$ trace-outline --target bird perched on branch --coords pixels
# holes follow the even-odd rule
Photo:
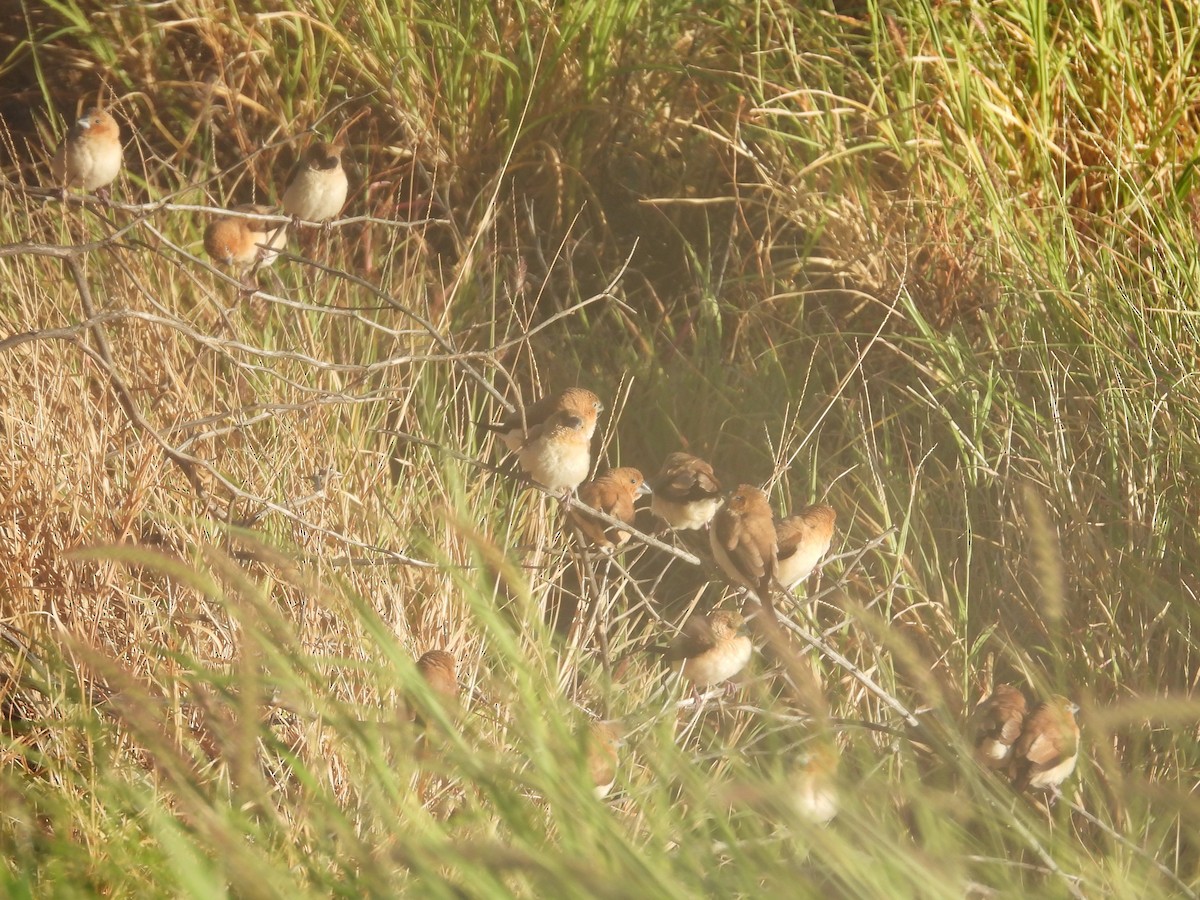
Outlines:
[[[91,108],[70,128],[51,160],[50,166],[55,182],[65,190],[76,186],[86,192],[103,191],[118,176],[123,158],[119,124],[111,114],[99,108]]]
[[[1022,691],[1006,683],[995,684],[992,693],[979,704],[973,716],[975,757],[980,764],[990,769],[1003,769],[1008,767],[1012,759],[1014,746],[1021,734],[1027,711],[1027,700]]]
[[[518,464],[532,479],[550,490],[570,492],[586,479],[590,468],[590,443],[603,405],[593,392],[575,387],[543,399],[523,410],[516,410],[497,423],[483,423],[484,427],[499,434],[506,446],[517,454]]]
[[[1013,785],[1018,789],[1055,790],[1075,770],[1079,752],[1080,730],[1074,717],[1079,707],[1064,696],[1055,694],[1040,704],[1025,719],[1020,736],[1013,747],[1012,760]]]
[[[317,142],[309,147],[282,198],[282,206],[285,212],[296,219],[311,222],[325,222],[335,217],[345,204],[348,188],[348,181],[342,158],[345,148],[339,144]]]
[[[715,560],[731,581],[754,592],[765,608],[770,611],[770,593],[775,579],[777,562],[777,540],[772,511],[766,493],[752,486],[744,484],[738,486],[714,517],[710,531],[710,541]]]
[[[256,266],[270,266],[286,242],[286,224],[268,222],[236,215],[225,215],[214,219],[206,229],[204,237],[205,250],[212,259],[231,268],[244,270],[247,279]],[[240,204],[232,212],[259,215],[269,215],[273,212],[269,207],[253,204]]]
[[[702,529],[711,521],[722,502],[721,486],[708,462],[688,453],[676,451],[670,454],[650,485],[652,490],[651,511],[665,521],[674,530]]]
[[[670,662],[682,661],[681,674],[698,689],[725,682],[739,673],[749,663],[754,645],[746,632],[744,618],[737,612],[719,610],[706,614],[694,613],[685,623],[679,634],[667,648],[656,648]]]
[[[837,512],[828,505],[811,505],[779,521],[775,526],[777,542],[777,565],[776,578],[781,585],[789,590],[809,576],[828,551],[832,543]]]
[[[637,468],[623,467],[610,470],[582,485],[578,492],[578,498],[582,503],[632,525],[635,515],[634,505],[636,498],[650,492],[641,473]],[[569,513],[571,520],[580,531],[587,542],[602,552],[610,553],[627,542],[631,533],[605,522],[582,510],[573,508]]]

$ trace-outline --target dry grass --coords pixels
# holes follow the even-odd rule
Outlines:
[[[64,884],[81,893],[684,895],[790,892],[959,896],[972,884],[1012,892],[1190,896],[1197,881],[1196,531],[1195,238],[1189,195],[1196,122],[1190,11],[1013,12],[962,2],[876,13],[588,4],[556,11],[519,3],[464,9],[461,21],[423,10],[287,2],[237,9],[200,5],[47,7],[30,14],[30,46],[5,62],[19,105],[2,106],[5,184],[0,185],[0,798],[4,890],[34,894]],[[554,502],[494,467],[500,455],[475,424],[514,400],[578,381],[607,401],[597,457],[650,472],[679,446],[711,457],[724,481],[767,483],[780,510],[821,498],[839,509],[838,552],[790,618],[823,646],[757,660],[736,698],[697,709],[644,653],[693,606],[734,602],[711,569],[639,541],[611,563],[578,552]],[[275,197],[310,128],[347,131],[355,162],[346,222],[296,237],[252,298],[198,255],[208,208]],[[994,679],[1070,694],[1084,706],[1085,754],[1054,809],[1016,799],[972,766],[960,734],[965,713]],[[42,197],[39,148],[105,82],[131,139],[112,208]],[[828,830],[778,806],[802,752],[833,735],[842,756],[843,813]],[[603,804],[590,796],[581,726],[588,716],[622,718],[628,729],[616,795]],[[456,653],[467,713],[452,723],[423,688],[411,661],[434,646]],[[565,637],[547,624],[563,603],[580,609]],[[411,707],[432,723],[415,734]]]

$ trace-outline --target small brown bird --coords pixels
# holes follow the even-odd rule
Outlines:
[[[673,530],[701,529],[709,523],[722,503],[721,486],[708,462],[690,454],[676,451],[670,454],[651,483],[652,494],[651,511],[664,520]]]
[[[309,222],[325,222],[336,216],[345,204],[348,188],[348,181],[342,160],[344,149],[341,145],[318,142],[309,147],[297,171],[282,197],[282,205],[285,212],[297,219]]]
[[[618,764],[618,751],[623,735],[623,730],[618,722],[596,721],[589,725],[587,740],[587,765],[589,775],[595,787],[596,798],[603,798],[608,795],[615,783]]]
[[[975,756],[978,762],[987,768],[998,769],[1006,768],[1012,758],[1014,746],[1021,734],[1027,711],[1027,700],[1022,691],[1006,683],[998,683],[991,694],[978,705],[973,716]]]
[[[632,525],[635,515],[634,503],[636,498],[649,492],[641,473],[637,468],[623,467],[610,470],[581,486],[578,493],[579,500],[589,506]],[[609,524],[579,509],[570,509],[569,516],[588,543],[605,553],[613,552],[629,540],[630,532]]]
[[[586,479],[590,468],[590,443],[603,405],[592,391],[578,388],[570,388],[553,397],[544,399],[526,409],[523,419],[518,409],[497,424],[485,424],[486,428],[499,433],[506,446],[517,453],[519,465],[532,479],[550,490],[570,492]]]
[[[593,436],[599,413],[603,411],[603,404],[592,391],[572,386],[556,394],[546,396],[527,407],[509,412],[499,423],[481,423],[483,427],[498,434],[509,451],[516,453],[548,423],[550,419],[563,410],[571,410],[580,414],[590,425],[586,435],[589,440]]]
[[[1055,790],[1075,769],[1079,752],[1080,730],[1074,716],[1080,707],[1061,695],[1052,695],[1049,699],[1038,705],[1026,719],[1020,735],[1013,749],[1012,759],[1013,783],[1017,789]]]
[[[771,508],[766,493],[752,486],[743,484],[736,489],[714,517],[710,533],[710,542],[716,562],[733,583],[749,588],[768,609],[770,592],[775,577],[777,561],[776,532]]]
[[[837,815],[840,805],[837,778],[840,756],[836,743],[830,738],[821,737],[812,739],[799,758],[789,780],[790,797],[792,808],[802,820],[815,824],[826,825]]]
[[[790,516],[779,521],[775,526],[777,541],[777,566],[776,577],[779,583],[789,590],[809,576],[829,550],[833,540],[836,512],[832,507],[825,505],[811,505]]]
[[[663,654],[668,661],[682,661],[682,675],[698,689],[725,682],[739,673],[749,663],[753,648],[750,637],[745,633],[743,616],[735,612],[719,610],[707,615],[695,613],[686,621],[680,633]]]
[[[118,123],[110,113],[97,107],[88,110],[69,130],[53,156],[50,165],[53,178],[64,190],[75,186],[87,193],[104,189],[117,177],[122,164],[123,154]]]
[[[417,668],[448,714],[452,714],[458,707],[459,685],[457,679],[457,663],[455,657],[446,650],[435,649],[426,652],[417,661]],[[419,724],[423,724],[421,717],[417,715],[413,716]]]
[[[267,266],[271,265],[286,242],[286,224],[266,222],[262,220],[229,215],[216,218],[207,227],[204,237],[205,250],[213,260],[235,269],[244,269],[248,274],[257,265]],[[268,207],[252,204],[243,204],[234,208],[234,212],[268,215],[273,211]]]

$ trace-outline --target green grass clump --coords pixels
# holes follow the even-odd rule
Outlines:
[[[1189,5],[916,3],[602,4],[196,3],[165,6],[55,2],[26,12],[0,63],[0,399],[0,895],[770,896],[1193,896],[1200,882],[1195,631],[1200,469],[1196,254],[1197,14]],[[635,539],[611,564],[579,552],[554,501],[510,478],[479,423],[513,402],[578,382],[606,401],[594,457],[652,473],[675,448],[705,455],[726,484],[765,484],[778,511],[822,499],[839,510],[836,554],[788,615],[824,645],[756,657],[736,696],[698,708],[645,649],[668,638],[689,607],[735,603],[713,571]],[[202,258],[206,209],[277,200],[311,133],[345,136],[353,162],[346,218],[326,233],[300,228],[251,296]],[[972,763],[966,719],[995,680],[1080,703],[1084,752],[1058,803],[1030,802]],[[44,196],[45,153],[96,96],[113,103],[127,142],[110,207]],[[786,803],[808,757],[835,746],[842,810],[825,828]],[[615,792],[599,800],[588,775],[588,721],[619,718],[625,731]],[[462,710],[443,710],[412,662],[435,646],[457,655]],[[561,606],[579,608],[566,635],[550,627]]]

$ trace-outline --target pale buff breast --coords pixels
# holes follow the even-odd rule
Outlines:
[[[1031,774],[1028,784],[1030,788],[1045,790],[1058,786],[1073,773],[1077,762],[1077,754],[1066,759],[1057,765],[1041,772]]]
[[[752,642],[747,635],[739,635],[695,657],[687,659],[683,666],[682,673],[684,677],[699,687],[719,684],[728,680],[740,672],[748,663],[752,654]]]
[[[287,213],[305,221],[319,222],[333,218],[341,211],[347,197],[348,183],[344,170],[339,167],[329,170],[304,169],[286,190],[282,200],[282,206]]]
[[[520,450],[518,459],[521,467],[535,481],[552,491],[573,490],[587,478],[590,467],[590,453],[587,441],[580,434],[558,431],[552,431],[529,442]]]
[[[120,171],[123,157],[120,141],[100,141],[76,140],[64,142],[51,161],[51,169],[56,181],[68,187],[78,187],[88,193],[111,184]]]
[[[789,588],[807,578],[828,551],[832,542],[831,540],[814,543],[798,547],[794,553],[787,557],[779,557],[777,567],[777,578],[780,583]]]
[[[718,497],[687,503],[676,502],[652,493],[651,498],[651,511],[667,522],[670,527],[675,530],[701,529],[710,522],[722,503],[722,499]]]

